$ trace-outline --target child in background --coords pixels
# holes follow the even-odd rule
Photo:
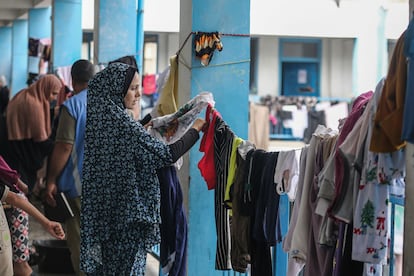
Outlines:
[[[36,219],[45,229],[48,232],[54,237],[61,240],[65,238],[65,234],[61,225],[57,222],[51,221],[44,216],[41,212],[26,199],[17,194],[21,189],[25,190],[27,186],[21,181],[17,172],[11,169],[0,155],[0,194],[1,202],[8,204],[21,209]],[[24,271],[13,271],[12,250],[10,231],[4,211],[3,206],[0,206],[0,275],[4,276],[21,275],[30,275],[32,272],[30,267]]]

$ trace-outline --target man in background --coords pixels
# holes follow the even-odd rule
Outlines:
[[[49,158],[48,162],[46,202],[53,207],[56,206],[56,202],[55,197],[59,191],[64,193],[75,216],[67,219],[66,220],[67,242],[71,255],[72,264],[76,275],[84,275],[80,270],[80,204],[83,156],[84,150],[84,138],[86,119],[87,91],[88,81],[93,77],[95,73],[93,64],[86,60],[77,60],[72,66],[71,71],[72,84],[74,95],[63,103],[61,108],[53,152]]]

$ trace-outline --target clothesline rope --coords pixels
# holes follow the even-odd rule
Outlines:
[[[213,64],[208,66],[209,67],[214,67],[230,65],[243,63],[250,62],[250,59],[248,59],[246,60],[234,61],[217,64]],[[183,60],[180,60],[179,58],[178,62],[183,65],[189,70],[195,69],[198,68],[205,68],[205,66],[194,66],[192,67],[189,65]]]

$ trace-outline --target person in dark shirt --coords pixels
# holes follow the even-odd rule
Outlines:
[[[10,91],[7,85],[7,81],[4,75],[1,75],[0,78],[0,115],[4,113],[8,104],[10,96]]]

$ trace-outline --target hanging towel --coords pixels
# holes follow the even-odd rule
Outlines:
[[[249,134],[248,140],[255,144],[258,149],[262,149],[267,150],[269,145],[269,110],[267,106],[262,106],[251,103],[250,106]]]
[[[176,55],[170,57],[170,64],[169,75],[164,85],[161,89],[161,94],[160,92],[159,98],[151,112],[152,119],[153,118],[174,113],[177,111],[178,93],[178,59]]]

